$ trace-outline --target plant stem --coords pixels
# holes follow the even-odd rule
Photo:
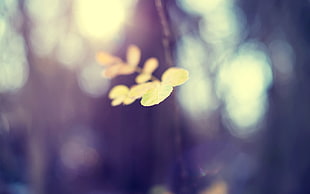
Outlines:
[[[137,66],[135,72],[140,73],[140,74],[144,72],[143,71],[142,68],[138,67]],[[160,81],[160,79],[153,75],[151,75],[151,80],[154,81]]]
[[[160,20],[160,21],[162,28],[163,33],[163,37],[162,41],[164,49],[165,59],[168,66],[174,66],[174,64],[172,58],[172,53],[170,45],[171,36],[171,32],[169,26],[167,17],[165,13],[163,5],[162,0],[155,0],[155,3],[156,7]],[[175,140],[175,146],[177,157],[178,160],[180,165],[181,171],[180,173],[182,182],[185,181],[187,174],[185,167],[185,163],[182,157],[182,138],[180,126],[180,122],[179,124],[180,119],[179,110],[177,106],[175,104],[174,108],[175,114],[174,118]]]
[[[171,33],[169,28],[167,16],[165,14],[162,2],[162,0],[155,0],[155,3],[156,7],[160,20],[163,32],[163,37],[162,42],[164,49],[164,53],[167,65],[170,66],[174,66],[173,64],[172,55],[170,47],[170,41]]]

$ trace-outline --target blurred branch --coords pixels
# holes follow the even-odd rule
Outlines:
[[[160,19],[161,27],[162,25],[163,37],[162,42],[164,49],[165,59],[168,66],[174,66],[174,64],[172,58],[172,54],[170,46],[171,32],[169,26],[167,17],[165,14],[164,8],[162,2],[162,0],[155,0],[155,2],[156,8]]]
[[[180,166],[180,178],[179,189],[178,189],[181,193],[185,193],[189,189],[187,184],[186,183],[187,174],[185,166],[185,161],[183,160],[182,153],[182,139],[180,121],[179,107],[175,104],[174,105],[174,128],[175,138],[174,138],[177,157],[178,162]],[[169,26],[168,20],[163,5],[162,0],[155,0],[156,9],[159,17],[163,35],[162,42],[164,49],[164,53],[167,66],[175,66],[172,57],[172,49],[170,45],[172,35]]]

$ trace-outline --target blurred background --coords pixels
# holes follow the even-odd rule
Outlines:
[[[310,0],[164,0],[0,0],[0,194],[190,194],[310,194],[310,157],[308,149],[310,145],[310,66]],[[142,49],[142,62],[148,57],[157,57],[161,64],[154,74],[160,76],[168,66],[163,43],[168,43],[173,63],[190,71],[190,80],[174,91],[173,95],[159,105],[152,107],[142,107],[138,101],[129,106],[111,107],[107,94],[110,88],[117,84],[133,84],[134,76],[121,76],[109,81],[101,76],[102,68],[95,60],[96,52],[106,51],[124,59],[129,44],[136,44]],[[159,15],[160,9],[165,14],[169,28],[168,34],[164,32]]]

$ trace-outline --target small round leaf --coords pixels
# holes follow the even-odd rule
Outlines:
[[[135,45],[130,45],[127,50],[127,62],[128,64],[136,67],[139,64],[141,56],[141,50]]]
[[[110,54],[105,52],[99,52],[96,54],[96,58],[97,62],[101,64],[102,65],[106,66],[111,65],[116,63],[120,63],[122,61],[121,59]]]
[[[136,69],[135,67],[127,64],[123,64],[120,68],[118,73],[121,75],[128,75],[134,73]]]
[[[155,87],[156,87],[156,83],[152,82],[147,82],[149,83],[144,83],[137,85],[133,86],[130,90],[129,95],[129,97],[136,99],[140,98],[149,90]]]
[[[119,97],[126,96],[127,96],[127,95],[129,92],[129,88],[127,86],[123,85],[118,85],[114,87],[113,87],[109,93],[109,98],[111,99],[115,99]]]
[[[157,58],[156,58],[152,57],[154,58],[150,58],[145,61],[144,66],[142,72],[145,73],[151,74],[155,71],[158,66],[158,62]]]
[[[177,68],[173,67],[168,69],[163,73],[162,77],[162,81],[164,85],[165,84],[173,86],[177,86],[182,84],[186,82],[189,78],[189,74],[187,70],[181,68]]]
[[[158,104],[163,101],[170,95],[173,90],[173,87],[169,85],[161,84],[157,84],[156,87],[153,88],[147,91],[143,96],[141,101],[141,105],[146,106],[152,106]]]
[[[122,97],[118,97],[112,100],[111,105],[113,106],[117,106],[123,103],[123,102],[126,97],[124,96],[120,96]]]
[[[126,105],[132,104],[136,99],[128,97],[127,97],[123,100],[123,104]]]
[[[138,84],[146,82],[150,80],[152,76],[151,74],[146,73],[142,73],[138,75],[135,79],[136,83],[138,83]]]
[[[121,62],[120,64],[117,64],[109,66],[105,69],[103,71],[103,77],[111,79],[112,78],[116,77],[119,73],[119,71],[122,66]]]

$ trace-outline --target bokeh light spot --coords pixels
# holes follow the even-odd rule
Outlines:
[[[88,94],[93,97],[98,97],[105,93],[109,84],[109,82],[108,80],[103,78],[101,75],[102,68],[96,64],[92,64],[84,67],[78,77],[78,82],[81,89]]]
[[[217,181],[215,182],[209,187],[201,192],[198,193],[200,194],[227,194],[228,192],[228,186],[226,182],[224,181]]]
[[[189,112],[191,116],[196,117],[202,113],[214,107],[216,104],[211,94],[211,88],[210,81],[206,72],[204,68],[204,63],[206,60],[206,52],[198,40],[186,36],[181,39],[178,45],[178,65],[190,70],[190,74],[195,76],[191,76],[187,83],[180,87],[179,99],[184,108]]]
[[[58,59],[62,64],[71,69],[78,66],[79,62],[83,59],[84,50],[83,45],[81,38],[77,35],[73,33],[68,33],[63,39],[63,40],[59,42],[58,48],[57,51],[57,55]]]
[[[152,187],[151,188],[149,192],[149,194],[173,194],[172,192],[168,191],[168,189],[163,185],[156,185]]]
[[[241,11],[235,7],[220,7],[212,12],[205,15],[204,20],[201,21],[200,26],[200,32],[202,37],[208,42],[212,44],[221,44],[226,48],[228,44],[234,45],[235,43],[239,41],[242,36],[242,30],[245,24],[245,20],[243,15]]]
[[[32,48],[34,51],[38,56],[46,56],[50,54],[53,50],[55,47],[55,46],[58,41],[59,37],[59,31],[61,28],[61,23],[59,23],[56,29],[55,25],[50,24],[49,26],[43,27],[42,25],[38,25],[34,27],[31,31],[31,35],[30,40]]]
[[[26,64],[24,46],[22,38],[11,29],[5,32],[10,32],[5,34],[5,41],[9,41],[11,44],[0,44],[0,50],[2,51],[0,54],[0,92],[12,92],[16,91],[22,87],[25,83],[27,79],[28,75],[28,67]]]
[[[223,97],[226,103],[226,110],[229,117],[236,126],[233,130],[233,133],[241,136],[250,132],[244,129],[249,129],[257,124],[262,117],[266,107],[266,91],[271,83],[272,81],[272,76],[269,59],[263,50],[259,47],[259,43],[255,42],[250,42],[242,45],[238,53],[231,62],[223,66],[219,74],[218,87],[220,96]]]
[[[111,1],[107,0],[76,0],[75,3],[74,12],[77,25],[82,34],[86,35],[85,36],[97,39],[109,39],[114,36],[118,33],[126,18],[126,8],[124,4],[123,0],[115,0]]]
[[[210,12],[219,7],[225,5],[230,4],[233,2],[229,0],[203,0],[205,1],[197,0],[181,0],[179,1],[183,8],[191,12],[196,12],[200,14],[205,14],[206,12]]]
[[[4,19],[0,17],[0,42],[1,40],[4,35],[6,28],[6,23]]]
[[[23,64],[17,63],[11,62],[13,63],[7,63],[3,62],[5,63],[0,64],[0,92],[5,92],[14,91],[20,88],[24,85],[25,79],[25,69]]]
[[[1,4],[2,7],[0,7],[0,10],[6,12],[7,15],[10,15],[15,13],[17,8],[18,8],[18,1],[16,0],[2,0],[0,4]]]
[[[48,22],[56,18],[59,14],[61,10],[60,8],[64,6],[60,6],[60,2],[62,2],[63,3],[67,1],[53,0],[43,0],[45,1],[39,0],[27,0],[25,4],[27,9],[28,14],[30,15],[32,20],[40,22]]]

